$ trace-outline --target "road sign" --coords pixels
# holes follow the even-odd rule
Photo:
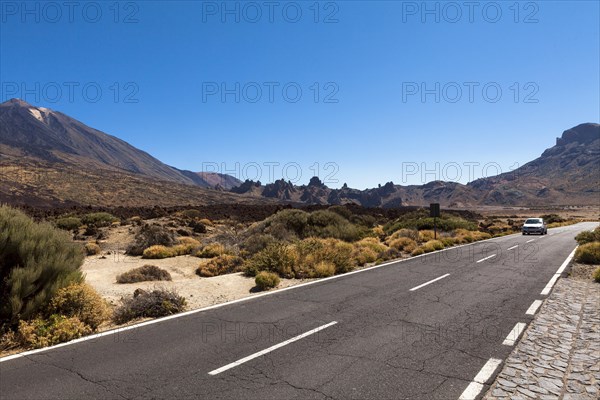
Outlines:
[[[434,217],[434,239],[437,239],[437,218],[440,217],[440,204],[438,203],[431,203],[430,206],[430,217]]]

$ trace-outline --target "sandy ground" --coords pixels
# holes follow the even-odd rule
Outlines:
[[[192,256],[182,256],[158,260],[150,260],[126,256],[121,252],[113,252],[103,259],[99,256],[87,257],[82,267],[86,281],[98,291],[106,300],[115,305],[119,304],[120,298],[131,296],[136,288],[140,288],[146,290],[158,287],[176,290],[180,295],[186,298],[188,304],[187,309],[194,309],[254,295],[250,290],[255,286],[254,278],[245,277],[242,273],[228,274],[210,278],[202,278],[195,274],[196,269],[200,264],[210,261]],[[155,265],[168,271],[172,277],[172,281],[144,282],[125,284],[116,283],[116,276],[122,273],[146,264]],[[278,288],[284,288],[308,281],[309,280],[282,279]]]
[[[583,281],[593,281],[593,274],[596,269],[600,267],[600,265],[590,265],[578,263],[574,263],[571,268],[569,272],[569,278],[576,280]]]

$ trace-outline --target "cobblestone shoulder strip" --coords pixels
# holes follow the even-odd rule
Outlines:
[[[563,279],[559,280],[521,340],[507,359],[503,369],[483,399],[489,400],[520,399],[563,399],[567,400],[580,399],[598,399],[600,395],[600,285],[595,283]]]

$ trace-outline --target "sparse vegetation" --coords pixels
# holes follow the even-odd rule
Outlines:
[[[575,238],[579,245],[582,245],[593,242],[600,242],[600,227],[598,227],[593,231],[584,231],[579,233]]]
[[[595,282],[600,283],[600,267],[597,267],[593,274],[593,278]]]
[[[589,242],[578,247],[575,253],[575,261],[585,264],[600,264],[600,242]]]
[[[202,277],[211,277],[241,271],[244,261],[241,257],[227,254],[222,254],[210,260],[207,264],[201,265],[196,271],[197,274]]]
[[[163,289],[155,289],[149,292],[139,290],[131,297],[122,299],[120,306],[115,309],[113,316],[114,323],[122,324],[135,319],[144,318],[156,318],[171,315],[184,311],[186,302],[184,298],[178,295],[175,291]]]
[[[280,283],[280,279],[278,275],[274,273],[266,271],[262,271],[256,275],[255,279],[255,283],[259,290],[267,290],[271,288],[275,288]]]
[[[173,246],[176,242],[174,233],[169,230],[169,229],[157,224],[151,225],[147,224],[143,224],[135,238],[134,243],[127,248],[127,254],[134,256],[139,256],[143,255],[144,250],[152,246],[159,245],[167,247]]]
[[[169,272],[156,266],[152,265],[145,265],[141,267],[135,268],[117,276],[116,281],[121,284],[132,283],[147,281],[171,281],[172,278]]]

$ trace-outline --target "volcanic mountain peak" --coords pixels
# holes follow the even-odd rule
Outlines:
[[[600,124],[594,123],[584,123],[577,126],[567,130],[563,132],[562,138],[557,138],[556,143],[557,146],[564,146],[570,143],[576,142],[581,144],[585,144],[590,143],[596,140],[600,139]]]

